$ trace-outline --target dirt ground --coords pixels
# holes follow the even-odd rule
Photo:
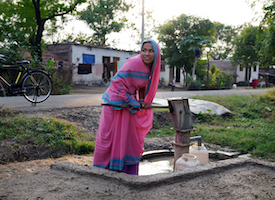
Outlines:
[[[102,199],[180,199],[269,199],[275,199],[275,169],[274,165],[268,166],[261,164],[230,165],[231,167],[224,168],[218,167],[205,171],[201,171],[187,175],[176,174],[171,178],[161,182],[154,181],[151,183],[142,185],[129,185],[126,180],[134,180],[133,176],[104,170],[100,171],[99,175],[82,173],[80,168],[86,167],[88,171],[92,169],[93,154],[80,156],[78,155],[69,155],[65,157],[54,159],[40,159],[24,162],[17,162],[0,165],[0,200],[9,199]],[[97,131],[101,107],[80,107],[78,108],[72,108],[56,109],[45,111],[26,112],[20,113],[28,116],[37,115],[54,117],[72,122],[89,133],[95,135]],[[145,150],[164,149],[169,149],[174,137],[160,139],[154,138],[145,140]],[[63,170],[59,170],[51,166],[57,165],[61,162],[75,163],[70,166],[70,171]],[[135,178],[137,181],[156,180],[162,175],[155,175]],[[154,117],[165,125],[165,121],[170,120],[168,115],[160,115]],[[76,90],[71,92],[78,94]],[[207,163],[205,168],[209,167]],[[113,176],[118,178],[109,178]]]

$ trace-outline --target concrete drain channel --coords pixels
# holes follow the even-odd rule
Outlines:
[[[181,170],[167,172],[165,173],[159,173],[151,175],[142,175],[136,176],[100,168],[96,167],[89,166],[85,166],[73,163],[66,163],[62,162],[51,165],[51,170],[55,170],[62,171],[68,173],[78,174],[82,176],[93,178],[97,178],[112,182],[118,184],[122,184],[128,187],[134,188],[147,189],[153,187],[160,187],[160,186],[173,184],[185,181],[189,181],[197,178],[201,178],[205,176],[210,176],[214,174],[221,174],[225,173],[230,172],[230,170],[242,169],[246,171],[251,169],[256,170],[267,173],[270,173],[270,176],[274,175],[275,171],[275,163],[252,159],[245,155],[241,155],[236,158],[222,160],[215,162],[210,162],[206,164],[199,165]]]

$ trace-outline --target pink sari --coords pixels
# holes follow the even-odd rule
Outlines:
[[[101,117],[97,135],[94,156],[94,166],[122,172],[126,166],[138,164],[144,151],[143,145],[145,136],[147,135],[152,126],[153,114],[152,109],[134,110],[128,108],[124,108],[104,106],[102,109]],[[138,90],[145,87],[145,96],[144,101],[151,105],[158,88],[159,77],[161,60],[159,48],[156,42],[152,40],[148,40],[144,42],[151,42],[154,49],[155,55],[154,63],[151,70],[142,60],[140,54],[128,60],[112,79],[111,84],[103,96],[104,103],[105,102],[117,104],[124,103],[130,104],[132,107],[139,108],[140,104],[136,95]]]

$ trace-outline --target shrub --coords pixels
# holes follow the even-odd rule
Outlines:
[[[53,60],[47,60],[44,64],[45,70],[50,73],[52,79],[53,85],[52,95],[53,94],[61,95],[66,94],[70,94],[68,93],[72,90],[72,86],[73,84],[71,82],[72,71],[69,69],[63,69],[63,67],[58,65],[57,61]]]

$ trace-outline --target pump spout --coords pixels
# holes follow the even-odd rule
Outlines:
[[[202,137],[200,136],[193,136],[195,137],[190,137],[190,141],[197,141],[199,147],[200,146],[202,145],[201,139],[202,141]]]

